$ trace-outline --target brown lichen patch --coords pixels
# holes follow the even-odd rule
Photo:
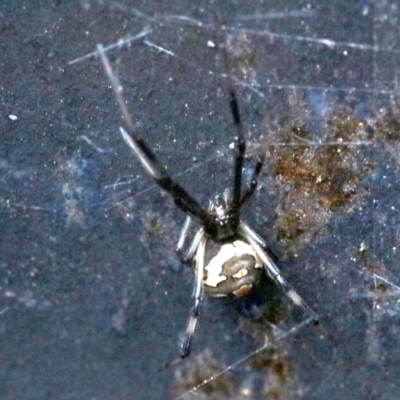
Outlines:
[[[370,161],[362,154],[363,143],[367,143],[367,126],[365,122],[353,116],[350,110],[343,108],[332,115],[326,123],[326,131],[323,140],[316,142],[305,128],[286,125],[280,135],[279,146],[271,145],[271,150],[275,160],[273,167],[274,172],[279,176],[286,187],[286,195],[278,211],[278,216],[275,222],[278,238],[287,247],[297,247],[308,242],[316,233],[322,232],[333,212],[344,211],[353,206],[353,199],[364,191],[360,189],[359,183],[367,174],[370,169]]]
[[[315,199],[313,192],[305,190],[301,187],[296,187],[288,192],[283,203],[279,206],[278,215],[274,223],[277,234],[277,239],[287,250],[292,249],[295,253],[295,248],[310,242],[315,235],[324,233],[325,227],[329,221],[331,214],[329,210],[323,208]]]
[[[239,329],[254,340],[257,345],[263,345],[270,343],[270,346],[249,359],[248,366],[259,374],[261,378],[262,386],[259,394],[263,397],[277,400],[291,398],[290,394],[294,387],[294,376],[293,367],[285,352],[279,347],[274,338],[275,336],[275,330],[270,320],[271,316],[270,310],[264,306],[259,315],[255,320],[241,318],[239,325]]]
[[[262,349],[254,355],[248,357],[245,361],[247,365],[241,366],[241,362],[233,364],[232,369],[215,359],[208,348],[196,356],[192,356],[175,369],[174,382],[170,389],[172,393],[186,399],[205,399],[209,400],[269,398],[279,400],[293,398],[296,382],[294,369],[286,351],[279,346],[280,341],[275,339],[279,329],[275,326],[274,321],[282,321],[285,310],[273,310],[268,306],[261,306],[255,318],[246,318],[242,316],[239,319],[239,329],[243,334],[251,339],[253,349]],[[264,344],[268,344],[264,350]]]
[[[220,375],[216,376],[225,366],[213,357],[210,349],[205,349],[202,353],[191,357],[184,363],[175,369],[174,378],[175,382],[170,388],[171,392],[177,395],[181,395],[192,390],[199,385],[203,384],[194,393],[188,393],[184,399],[229,399],[235,393],[235,386],[232,373],[227,371]],[[209,379],[211,380],[204,385],[203,382]]]
[[[374,118],[371,118],[370,123],[373,129],[373,137],[376,142],[381,143],[384,149],[390,157],[383,161],[387,163],[394,162],[399,170],[400,160],[399,156],[400,152],[400,98],[396,98],[389,107],[379,109]]]
[[[395,102],[389,109],[383,109],[379,112],[375,123],[374,130],[374,136],[376,140],[380,140],[384,142],[394,143],[400,142],[400,106],[399,102]]]
[[[163,241],[163,240],[172,235],[165,235],[168,229],[166,225],[165,221],[160,213],[153,211],[143,211],[140,217],[143,227],[139,237],[141,242],[146,246],[151,247],[155,240]]]
[[[387,276],[388,272],[385,266],[375,255],[370,249],[365,247],[363,242],[360,247],[356,253],[352,258],[356,261],[361,261],[361,266],[360,270],[366,277],[372,277],[372,281],[368,288],[369,293],[378,296],[388,294],[392,291],[394,287],[390,285],[388,281],[383,277]],[[351,292],[357,293],[358,287]]]
[[[176,222],[169,210],[157,211],[151,209],[146,211],[142,211],[140,215],[140,219],[142,226],[139,237],[140,241],[160,266],[173,265],[178,265],[179,261],[178,262],[174,251],[179,232]]]
[[[161,234],[164,232],[165,228],[162,221],[161,216],[155,213],[151,212],[146,212],[143,217],[142,219],[145,229],[152,233],[157,234]]]
[[[264,377],[262,393],[268,398],[276,400],[286,399],[292,397],[289,395],[293,386],[293,370],[292,365],[282,352],[274,351],[263,353],[263,358],[259,357],[253,361],[253,366],[255,361],[263,361],[259,369],[261,369]]]
[[[286,318],[288,311],[286,305],[280,302],[281,303],[272,305],[267,303],[257,308],[257,314],[253,319],[242,317],[239,318],[239,330],[244,333],[258,344],[263,344],[266,340],[273,341],[274,333],[272,327],[281,323]]]
[[[389,287],[387,283],[383,282],[380,282],[376,283],[372,283],[369,288],[370,291],[376,294],[383,294],[389,292]]]

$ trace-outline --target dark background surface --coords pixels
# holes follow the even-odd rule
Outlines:
[[[399,270],[398,263],[399,215],[399,142],[395,127],[400,55],[399,2],[389,1],[233,1],[30,1],[3,1],[0,7],[1,28],[0,93],[1,104],[0,145],[0,399],[173,399],[171,385],[181,392],[191,386],[176,374],[185,368],[157,372],[159,367],[177,354],[191,303],[192,270],[180,266],[174,251],[184,216],[146,176],[118,134],[119,113],[99,60],[94,56],[71,62],[94,51],[96,43],[112,44],[149,26],[153,31],[145,39],[171,52],[158,52],[141,41],[108,52],[124,86],[130,109],[146,138],[174,176],[206,207],[208,199],[230,184],[232,130],[218,55],[206,42],[214,39],[210,30],[193,27],[188,18],[212,25],[216,14],[224,20],[250,155],[254,155],[262,133],[275,147],[261,177],[260,188],[243,214],[280,257],[283,273],[318,314],[335,339],[335,346],[310,325],[276,345],[291,369],[288,390],[282,389],[281,398],[330,399],[398,399],[400,380]],[[327,200],[290,190],[297,185],[277,175],[276,157],[285,133],[285,126],[306,127],[312,136],[306,138],[314,149],[328,148],[339,139],[330,137],[327,121],[342,110],[365,125],[345,161],[354,175],[339,190],[351,192],[338,206],[312,207]],[[226,366],[258,347],[237,323],[251,306],[206,299],[193,347],[193,358],[207,349]],[[268,385],[265,377],[244,362],[235,369],[235,389],[226,398],[264,398],[255,387]],[[296,235],[286,235],[281,219],[297,204],[306,205],[308,223],[296,219]],[[287,317],[277,329],[283,331],[296,327],[304,317],[291,308],[294,318]],[[334,184],[329,196],[336,196]]]

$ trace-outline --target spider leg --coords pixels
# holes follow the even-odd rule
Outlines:
[[[235,91],[231,83],[228,88],[229,100],[231,110],[234,122],[235,129],[236,133],[235,138],[235,149],[236,155],[235,155],[234,178],[233,194],[232,199],[232,205],[235,210],[238,210],[240,207],[240,203],[242,180],[242,174],[245,151],[246,151],[246,143],[244,138],[243,131],[239,109]]]
[[[232,197],[232,208],[239,211],[241,200],[242,172],[246,148],[246,144],[243,132],[243,129],[240,112],[235,89],[230,73],[228,57],[226,48],[222,45],[222,52],[224,67],[226,74],[226,88],[235,131],[234,144],[235,155],[234,170],[234,177]]]
[[[186,264],[190,262],[193,258],[200,241],[204,233],[204,231],[202,228],[197,231],[190,245],[190,246],[186,252],[184,250],[185,243],[188,236],[188,231],[192,222],[192,218],[188,215],[182,228],[178,242],[176,248],[176,253],[181,263]]]
[[[243,222],[241,222],[238,230],[239,234],[245,238],[253,247],[262,261],[267,274],[275,281],[284,293],[287,296],[292,300],[294,304],[300,308],[313,322],[314,324],[318,324],[319,320],[318,316],[314,311],[286,280],[282,275],[279,269],[275,263],[264,250],[262,246],[263,241],[259,237],[248,225]]]
[[[232,201],[232,208],[239,211],[252,195],[257,187],[257,181],[265,159],[265,146],[262,146],[262,148],[258,155],[257,161],[255,165],[249,186],[241,198],[241,194],[243,166],[246,149],[246,142],[244,137],[239,106],[238,104],[236,92],[232,79],[229,73],[227,72],[227,87],[228,99],[235,129],[235,137],[234,142],[235,154],[234,179]],[[227,53],[225,48],[223,48],[223,54],[225,70],[229,71],[228,58]]]
[[[265,145],[262,145],[262,146],[259,152],[256,163],[254,168],[249,187],[246,190],[241,198],[239,208],[242,208],[247,201],[248,201],[255,191],[257,187],[258,182],[258,178],[263,166],[265,159],[265,151],[266,153]]]
[[[242,225],[246,227],[247,230],[248,228],[248,235],[252,237],[253,239],[257,241],[257,242],[269,256],[273,260],[275,260],[273,262],[278,259],[278,257],[270,247],[264,240],[264,239],[260,237],[257,233],[248,226],[245,222],[241,221]]]
[[[267,246],[265,242],[255,231],[250,228],[248,224],[242,221],[241,220],[241,224],[240,228],[244,231],[246,232],[247,237],[250,237],[256,241],[262,248],[266,248]]]
[[[181,263],[186,264],[189,259],[189,252],[193,256],[195,249],[192,253],[190,248],[186,254],[185,255],[183,249],[188,235],[188,231],[191,224],[191,220],[190,216],[187,216],[187,217],[181,231],[175,251]],[[193,239],[191,247],[194,243]]]
[[[117,77],[114,73],[108,58],[102,45],[98,43],[97,47],[103,66],[112,86],[124,123],[124,127],[120,127],[120,131],[123,138],[128,145],[133,151],[139,161],[149,176],[161,187],[170,194],[179,208],[190,216],[200,224],[204,224],[207,218],[207,213],[196,200],[192,198],[184,188],[172,180],[165,168],[153,152],[141,137],[134,125],[125,103],[125,99],[122,95],[122,87]]]
[[[195,303],[191,311],[189,321],[186,330],[185,334],[185,338],[182,344],[180,355],[182,359],[187,357],[190,353],[191,347],[191,341],[194,333],[198,318],[201,304],[203,297],[204,289],[203,285],[204,265],[205,249],[207,241],[206,237],[202,234],[199,244],[197,248],[195,260],[195,277],[196,275],[195,284],[194,295]]]
[[[164,364],[163,368],[167,368],[177,364],[178,363],[189,356],[191,349],[191,342],[197,323],[204,292],[203,282],[205,249],[206,248],[207,240],[202,229],[200,229],[198,233],[200,236],[198,245],[196,249],[195,262],[195,278],[194,295],[195,303],[191,310],[189,319],[185,333],[185,337],[182,343],[179,357],[171,361]]]

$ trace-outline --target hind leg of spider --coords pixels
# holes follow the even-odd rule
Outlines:
[[[262,261],[267,275],[272,278],[281,289],[284,294],[298,307],[299,307],[308,318],[318,329],[326,339],[332,343],[335,348],[339,347],[338,342],[330,331],[320,322],[319,317],[316,313],[287,281],[281,274],[279,269],[275,263],[267,253],[267,246],[260,236],[255,232],[245,223],[241,221],[239,228],[239,234],[249,242],[253,247]]]
[[[273,279],[287,297],[290,298],[293,303],[302,310],[304,314],[312,320],[315,325],[319,324],[319,320],[318,316],[314,311],[287,281],[282,275],[279,269],[275,263],[264,250],[261,244],[262,240],[258,236],[248,225],[241,221],[239,228],[239,233],[250,243],[262,261],[267,275]]]
[[[167,368],[175,365],[189,356],[191,349],[191,343],[196,327],[200,311],[201,304],[203,299],[204,290],[203,286],[204,264],[205,251],[207,240],[202,232],[196,251],[195,258],[195,276],[194,297],[195,303],[191,310],[186,330],[184,339],[182,343],[179,357],[171,361],[164,364],[163,368]]]

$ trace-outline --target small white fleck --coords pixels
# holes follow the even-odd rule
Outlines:
[[[238,279],[243,277],[247,275],[248,275],[248,270],[244,268],[245,269],[242,269],[236,273],[231,276],[234,278],[238,278]]]
[[[362,15],[365,16],[367,16],[369,14],[370,8],[367,6],[365,6],[362,11]]]
[[[209,40],[207,42],[207,46],[211,48],[215,48],[215,43],[213,41]]]
[[[321,43],[326,45],[326,46],[330,48],[334,48],[335,46],[335,42],[333,40],[327,39],[323,39],[322,38]]]
[[[18,117],[14,114],[9,114],[8,116],[10,120],[14,121],[18,120]]]

